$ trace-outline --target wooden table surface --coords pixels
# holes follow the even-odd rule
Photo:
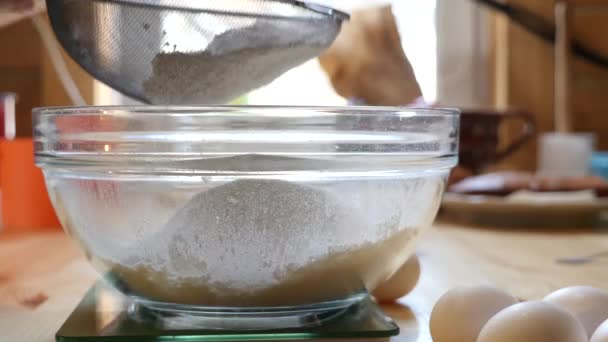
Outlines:
[[[560,265],[555,262],[555,258],[590,254],[608,249],[608,237],[605,232],[588,230],[553,231],[549,230],[536,231],[485,229],[442,224],[434,227],[423,239],[418,249],[422,267],[422,276],[417,288],[397,304],[384,306],[384,310],[401,325],[402,334],[393,340],[400,342],[424,342],[431,341],[428,329],[429,316],[434,302],[447,290],[458,285],[492,284],[502,288],[523,299],[541,298],[550,291],[564,286],[582,284],[603,287],[608,286],[608,258],[588,264],[573,266]],[[55,333],[88,289],[98,277],[74,244],[61,232],[0,236],[0,341],[52,342]]]

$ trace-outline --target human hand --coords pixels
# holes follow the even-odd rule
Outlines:
[[[320,64],[330,79],[331,83],[338,94],[345,98],[356,99],[373,106],[399,106],[409,103],[422,96],[420,88],[411,65],[404,52],[396,20],[390,6],[353,11],[350,22],[345,23],[334,44],[319,57]]]

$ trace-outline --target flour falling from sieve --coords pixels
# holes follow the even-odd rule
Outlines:
[[[145,95],[155,104],[222,104],[259,87],[269,83],[290,69],[308,60],[317,56],[333,42],[339,31],[339,24],[330,20],[313,20],[306,23],[292,20],[277,20],[242,18],[238,27],[234,27],[214,37],[207,47],[201,52],[192,53],[176,52],[166,52],[158,54],[152,62],[154,75],[143,84]]]

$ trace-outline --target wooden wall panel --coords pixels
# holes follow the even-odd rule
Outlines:
[[[515,24],[510,23],[507,32],[494,31],[501,35],[497,40],[506,40],[508,48],[495,52],[507,54],[508,77],[505,78],[507,83],[506,99],[502,99],[508,106],[526,109],[534,114],[541,132],[553,131],[554,121],[554,51],[553,46],[541,40]],[[572,66],[572,80],[573,126],[576,131],[594,131],[598,136],[598,144],[601,149],[608,149],[608,71],[576,59]],[[579,8],[575,11],[573,24],[576,38],[608,56],[608,5],[603,10],[598,7]],[[499,168],[511,168],[534,169],[536,162],[536,141],[532,143],[499,165]],[[553,0],[510,0],[511,3],[525,7],[553,22]],[[506,129],[504,134],[507,139],[518,131],[514,125]],[[495,84],[495,93],[500,88]],[[500,96],[495,96],[499,105]]]
[[[41,59],[42,91],[42,104],[45,106],[60,106],[73,105],[59,78],[48,55],[45,50]],[[94,94],[94,90],[93,79],[78,65],[70,57],[63,53],[63,58],[67,65],[69,71],[87,104],[93,104]]]
[[[17,130],[17,136],[30,136],[32,131],[31,124],[31,111],[33,107],[48,106],[67,106],[72,105],[53,67],[36,29],[29,20],[24,20],[0,29],[0,92],[16,92],[19,97],[16,114]],[[87,103],[93,103],[94,81],[80,67],[64,54],[64,58],[73,77]]]
[[[508,83],[506,87],[507,97],[505,102],[506,106],[527,110],[535,116],[539,129],[544,131],[551,130],[553,126],[553,70],[554,66],[553,53],[551,46],[533,36],[517,25],[509,24],[507,32],[508,36],[507,41],[509,46],[507,52]],[[531,170],[535,168],[536,162],[536,141],[532,140],[523,148],[501,163],[500,168],[518,168]],[[512,124],[507,126],[503,133],[504,140],[508,140],[517,135],[522,127],[517,124]]]
[[[33,26],[27,21],[22,21],[0,30],[0,92],[14,92],[18,94],[19,98],[17,103],[16,114],[17,136],[27,136],[31,135],[31,108],[36,106],[41,103],[41,78],[39,62],[41,51],[41,47],[39,43],[36,39],[37,35]]]
[[[40,64],[42,69],[42,102],[44,106],[60,106],[73,105],[60,80],[47,51],[44,49],[40,60]],[[94,98],[94,79],[89,75],[61,49],[63,58],[71,75],[79,89],[83,98],[87,104],[93,104]]]
[[[25,20],[4,28],[0,32],[0,66],[19,67],[26,67],[37,66],[42,48],[38,39],[36,31],[30,21]]]
[[[0,68],[0,91],[8,91],[18,93],[18,100],[16,108],[16,118],[17,136],[27,136],[31,135],[31,115],[29,115],[31,108],[40,103],[40,78],[39,69],[35,67],[22,67],[18,68]]]

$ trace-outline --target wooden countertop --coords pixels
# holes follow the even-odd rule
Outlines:
[[[608,249],[608,232],[587,230],[553,231],[490,230],[449,225],[437,225],[423,239],[418,250],[422,266],[422,277],[416,289],[397,304],[385,306],[384,310],[402,326],[402,334],[393,340],[400,342],[429,342],[428,321],[433,304],[442,293],[455,286],[463,285],[494,284],[523,299],[541,298],[550,291],[564,286],[582,284],[602,287],[608,284],[608,258],[584,265],[568,266],[555,263],[555,258],[590,254]],[[51,233],[25,234],[20,236],[0,236],[0,341],[52,342],[55,333],[88,289],[98,277],[72,241],[61,232]]]

